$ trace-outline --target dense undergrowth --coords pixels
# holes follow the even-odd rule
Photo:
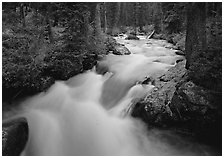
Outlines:
[[[222,32],[221,17],[219,18],[208,18],[206,24],[206,35],[207,43],[206,45],[207,47],[205,51],[201,53],[196,54],[192,57],[194,60],[193,64],[190,67],[188,73],[191,80],[196,83],[196,84],[211,90],[220,91],[221,93],[222,87]],[[165,33],[155,34],[152,38],[166,40],[170,43],[174,44],[176,48],[182,51],[186,54],[185,49],[185,47],[186,31],[182,31],[178,33]]]
[[[206,24],[207,46],[206,50],[203,52],[194,55],[194,63],[190,66],[189,71],[189,75],[192,80],[197,84],[204,87],[212,90],[221,92],[222,90],[222,22],[221,17],[215,19],[213,18],[208,19]]]
[[[39,21],[42,17],[40,14],[38,18],[33,18],[33,14],[26,16],[26,27],[23,27],[17,19],[19,19],[16,14],[3,12],[2,48],[2,79],[3,101],[11,101],[20,97],[34,94],[45,90],[51,86],[56,80],[65,80],[79,73],[92,68],[96,63],[98,56],[108,54],[111,49],[116,45],[116,41],[111,37],[102,33],[95,37],[92,32],[89,32],[89,41],[85,41],[86,39],[76,33],[72,37],[68,36],[69,32],[66,27],[57,26],[52,28],[52,35],[54,40],[50,41],[47,30],[47,26]],[[9,16],[15,17],[10,19]]]
[[[61,24],[51,28],[51,30],[53,41],[49,38],[48,26],[44,21],[44,15],[35,15],[31,12],[26,17],[26,28],[22,25],[17,13],[3,13],[2,36],[2,74],[3,100],[10,100],[16,98],[22,94],[32,94],[43,91],[50,87],[56,80],[65,80],[79,73],[92,68],[96,64],[96,60],[114,50],[116,42],[112,37],[101,32],[97,36],[94,32],[94,26],[90,24],[87,26],[81,23],[74,26]],[[221,42],[221,18],[218,22],[208,18],[207,27],[207,42],[208,48],[206,52],[198,56],[189,70],[189,75],[192,80],[199,85],[203,86],[210,89],[218,89],[220,92],[221,78]],[[159,39],[164,39],[175,45],[175,48],[185,52],[185,44],[186,32],[184,28],[178,32],[172,32],[155,33],[152,38]],[[139,28],[129,27],[121,27],[119,28],[115,28],[115,35],[121,33],[125,33],[129,34],[139,32]],[[142,27],[142,32],[146,35],[150,34],[155,29],[153,25],[148,25]],[[88,27],[86,30],[82,29]]]

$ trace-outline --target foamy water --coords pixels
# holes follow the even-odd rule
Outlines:
[[[174,55],[173,52],[163,53],[167,60],[159,61],[161,54],[160,50],[159,55],[155,57],[155,53],[150,53],[153,55],[145,55],[147,52],[122,56],[110,55],[103,61],[110,71],[104,75],[98,74],[93,70],[76,76],[66,81],[57,81],[46,93],[44,92],[26,100],[21,106],[23,111],[21,115],[27,118],[29,126],[29,139],[22,155],[87,155],[91,155],[95,156],[102,155],[157,155],[207,155],[198,149],[194,150],[194,144],[187,142],[183,139],[174,135],[168,131],[163,132],[155,129],[148,131],[142,122],[127,115],[123,115],[124,110],[128,107],[133,99],[141,98],[154,87],[151,83],[144,85],[136,84],[136,82],[142,79],[146,76],[151,76],[158,75],[167,71],[170,67],[174,66],[175,61],[178,56]],[[134,47],[140,47],[137,43]],[[169,141],[177,139],[177,142]],[[141,47],[144,44],[140,43]]]

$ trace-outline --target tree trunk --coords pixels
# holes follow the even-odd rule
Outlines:
[[[48,14],[46,16],[46,22],[48,35],[50,43],[54,42],[53,41],[52,33],[51,28],[51,27]]]
[[[86,42],[88,45],[89,43],[89,34],[90,36],[89,27],[89,22],[90,14],[87,12],[85,12],[84,17],[84,31]]]
[[[95,13],[94,28],[95,26],[94,31],[96,36],[100,35],[101,33],[101,27],[100,12],[100,3],[97,3]]]
[[[45,21],[46,19],[47,30],[50,43],[54,42],[53,41],[53,37],[52,33],[51,24],[49,19],[50,7],[49,9],[50,5],[47,6],[46,18]]]
[[[106,3],[104,1],[104,33],[108,32],[107,31],[107,18],[106,13],[107,15],[106,7]]]
[[[127,5],[128,4],[124,3],[124,19],[125,17],[124,23],[126,27],[127,25],[128,18],[127,9]]]
[[[120,14],[120,9],[121,3],[119,2],[117,2],[116,9],[115,18],[113,26],[113,33],[111,34],[115,34],[114,29],[115,29],[119,26],[118,25]]]
[[[204,52],[206,49],[206,14],[205,3],[188,3],[187,8],[187,25],[186,44],[185,42],[186,50],[186,60],[187,58],[186,67],[187,69],[195,62],[201,53],[205,53]]]
[[[21,3],[20,8],[20,12],[21,22],[24,28],[25,27],[26,27],[25,19],[24,10],[24,5],[25,4]]]
[[[144,5],[147,3],[140,3],[139,8],[139,13],[138,17],[139,21],[139,31],[142,32],[143,32],[144,21],[145,19],[144,20],[145,13],[143,12],[145,8]]]
[[[164,23],[163,22],[164,16],[162,8],[162,4],[160,2],[159,6],[160,20],[160,30],[163,34],[164,30]]]
[[[56,15],[54,16],[54,20],[53,27],[54,27],[58,25],[58,18],[60,18]]]
[[[138,8],[138,4],[139,3],[135,2],[134,7],[134,20],[135,20],[134,24],[135,30],[135,35],[137,35],[137,31],[138,19],[138,10],[137,6]]]

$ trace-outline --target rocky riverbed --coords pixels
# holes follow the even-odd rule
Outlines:
[[[185,68],[186,61],[184,57],[176,52],[178,52],[172,45],[163,40],[143,39],[145,37],[140,37],[138,41],[120,39],[116,39],[119,43],[113,53],[119,55],[127,55],[132,53],[131,57],[109,55],[105,62],[106,63],[101,62],[100,70],[97,68],[100,74],[105,74],[108,70],[120,76],[119,78],[114,78],[105,83],[104,88],[108,84],[110,89],[112,84],[114,84],[113,88],[114,92],[110,90],[110,92],[105,88],[103,94],[108,96],[107,93],[115,96],[118,94],[117,102],[119,103],[119,96],[124,97],[127,90],[137,81],[136,85],[142,85],[141,89],[143,90],[145,85],[151,85],[149,90],[144,97],[135,99],[127,111],[131,115],[144,121],[150,129],[153,128],[171,129],[185,136],[189,136],[202,142],[212,146],[217,150],[213,155],[220,155],[221,153],[220,147],[221,139],[221,94],[218,92],[212,91],[197,85],[189,77],[188,72]],[[26,120],[17,122],[3,124],[3,136],[4,140],[3,145],[4,155],[18,155],[26,143],[28,132],[22,132],[26,137],[20,137],[22,143],[20,151],[8,150],[8,147],[13,147],[17,141],[7,141],[11,138],[19,140],[13,131],[20,131],[27,130]],[[110,100],[112,106],[117,103],[106,97],[106,104]],[[134,66],[129,64],[138,59]],[[115,90],[120,87],[119,95]],[[132,70],[136,73],[134,74],[128,70]],[[127,87],[120,86],[125,83]],[[12,144],[8,143],[4,143],[5,142],[12,142]],[[117,54],[116,50],[121,52]],[[124,63],[119,63],[124,60]],[[123,94],[120,96],[120,92]]]
[[[167,128],[171,128],[181,134],[188,135],[192,136],[199,141],[203,142],[214,147],[221,153],[222,133],[221,125],[222,115],[222,96],[221,92],[207,89],[194,83],[189,76],[189,72],[185,69],[186,60],[182,58],[176,60],[177,64],[173,67],[169,69],[166,73],[161,75],[152,77],[152,76],[147,77],[139,83],[146,84],[151,81],[155,87],[145,97],[141,99],[137,102],[133,103],[131,107],[127,110],[133,117],[137,117],[144,121],[150,128],[154,127]],[[185,55],[179,50],[175,50],[177,48],[171,44],[167,43],[163,40],[154,41],[154,38],[145,43],[141,45],[147,44],[146,45],[150,46],[151,52],[153,52],[155,46],[158,45],[171,50],[172,51],[174,50],[177,55]],[[133,52],[141,50],[141,52],[145,48],[134,48],[135,44],[130,42],[124,41],[118,38],[118,41],[123,42]],[[145,52],[146,57],[149,52]],[[143,39],[145,37],[139,37]]]

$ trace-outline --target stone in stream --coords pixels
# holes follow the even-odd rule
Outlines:
[[[20,118],[18,119],[12,120],[2,124],[2,155],[5,156],[19,156],[23,150],[25,146],[28,139],[28,127],[27,120],[24,118]]]
[[[123,45],[121,44],[117,45],[114,47],[114,49],[113,54],[118,55],[128,55],[132,53]]]
[[[196,139],[214,147],[218,150],[218,154],[222,150],[220,149],[222,141],[221,136],[222,138],[222,96],[221,92],[216,92],[197,85],[191,81],[185,68],[186,61],[182,61],[177,63],[177,65],[168,70],[166,74],[159,77],[155,79],[155,86],[154,90],[147,94],[146,98],[143,98],[133,106],[130,112],[132,116],[137,117],[144,121],[149,127],[153,126],[160,127],[164,127],[171,128],[176,130],[180,133],[186,133],[189,135],[193,135]]]
[[[166,48],[176,50],[178,49],[178,47],[170,43],[169,43],[164,47]]]
[[[178,50],[174,52],[178,55],[182,55],[185,56],[185,53],[183,51],[179,50]]]
[[[136,35],[130,34],[124,39],[127,40],[139,40],[139,39]]]
[[[109,71],[109,66],[108,65],[105,61],[100,61],[102,62],[98,62],[96,65],[96,72],[99,74],[105,75],[104,74]]]
[[[185,65],[185,61],[181,62],[179,62],[176,66],[169,69],[167,73],[166,74],[154,79],[149,79],[152,80],[155,86],[154,90],[149,93],[145,98],[140,101],[133,107],[132,112],[132,116],[141,118],[142,120],[148,124],[160,126],[164,126],[165,125],[169,122],[172,117],[172,112],[169,106],[171,100],[173,96],[176,89],[176,87],[175,87],[182,78],[184,78],[186,72]]]

